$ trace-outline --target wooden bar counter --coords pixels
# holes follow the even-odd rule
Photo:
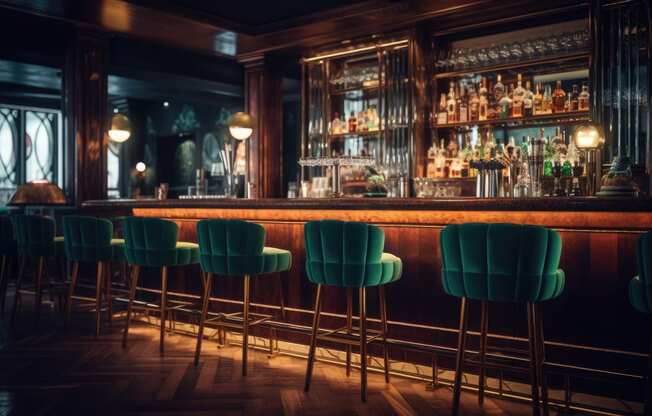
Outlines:
[[[561,267],[566,273],[566,289],[561,298],[543,305],[545,335],[551,361],[573,365],[641,375],[643,370],[649,342],[649,328],[643,316],[632,309],[628,299],[628,283],[636,274],[636,242],[640,233],[652,227],[652,199],[545,198],[541,199],[462,199],[440,200],[403,199],[298,199],[234,200],[220,199],[87,201],[82,207],[91,214],[112,216],[125,215],[152,216],[172,219],[180,225],[180,239],[196,242],[195,223],[204,218],[237,218],[261,223],[267,229],[267,245],[291,250],[293,257],[292,270],[283,277],[286,306],[310,311],[314,300],[314,286],[307,281],[304,270],[303,224],[309,220],[332,219],[369,222],[380,225],[386,233],[385,250],[400,257],[405,265],[402,280],[389,286],[387,296],[391,338],[432,345],[454,346],[459,313],[459,300],[445,294],[440,283],[441,259],[438,234],[446,224],[469,222],[506,222],[541,225],[557,229],[563,238]],[[526,313],[522,305],[492,305],[489,311],[489,330],[497,343],[527,334]],[[278,304],[278,280],[263,277],[255,280],[252,298],[256,303]],[[240,280],[224,278],[216,283],[217,296],[242,299]],[[343,291],[326,289],[325,312],[344,313],[346,304]],[[431,358],[397,347],[392,353],[392,358],[410,362],[426,362]],[[183,288],[199,294],[199,277],[185,274]],[[479,326],[479,305],[472,303],[470,328],[475,332]],[[288,313],[289,322],[309,324],[309,313]],[[377,296],[372,291],[369,295],[369,315],[378,316]],[[603,354],[613,353],[619,358],[612,368]],[[477,337],[471,337],[469,349],[477,349]],[[299,342],[307,343],[307,337],[294,337]]]

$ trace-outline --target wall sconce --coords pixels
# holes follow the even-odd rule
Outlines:
[[[575,131],[573,136],[575,145],[579,150],[587,152],[587,195],[591,196],[595,195],[598,186],[598,182],[597,172],[601,158],[599,155],[600,149],[605,141],[604,131],[600,125],[596,123],[589,123],[578,126]]]
[[[108,132],[109,138],[113,141],[117,143],[122,143],[129,139],[131,132],[131,124],[129,118],[123,114],[117,113],[112,116],[110,128]]]

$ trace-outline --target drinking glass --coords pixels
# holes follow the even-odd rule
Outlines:
[[[458,49],[453,52],[454,62],[454,68],[458,69],[463,68],[467,65],[466,50],[461,48],[462,49]]]
[[[547,51],[547,46],[546,42],[544,38],[539,38],[534,41],[534,47],[536,51],[537,55],[542,56],[546,55]]]
[[[524,53],[522,47],[521,43],[517,42],[512,42],[514,43],[509,44],[509,49],[510,53],[513,58],[514,59],[518,61],[522,59]]]
[[[532,59],[536,53],[536,51],[533,42],[530,40],[526,40],[521,46],[521,48],[524,54],[530,59]]]
[[[479,62],[479,65],[484,66],[488,65],[489,57],[487,50],[487,48],[480,48],[477,53],[477,57]]]
[[[559,38],[554,35],[549,37],[546,40],[546,44],[547,48],[553,55],[558,53],[560,51],[561,47]]]
[[[500,60],[503,62],[507,62],[510,60],[511,54],[510,47],[506,44],[502,44],[499,49]]]
[[[477,50],[469,49],[467,53],[467,62],[469,67],[477,67],[478,63],[478,54]]]
[[[499,47],[497,45],[493,44],[492,44],[488,50],[487,52],[490,60],[490,63],[493,64],[497,63],[500,57]]]

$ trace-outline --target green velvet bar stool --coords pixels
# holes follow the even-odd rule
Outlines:
[[[291,266],[291,253],[286,250],[265,246],[265,230],[261,225],[239,220],[204,220],[197,223],[197,233],[200,249],[200,263],[202,270],[206,275],[204,289],[202,310],[197,338],[195,358],[195,365],[198,365],[204,328],[206,322],[212,287],[213,276],[233,276],[242,277],[244,281],[242,323],[243,342],[242,349],[242,375],[247,376],[247,358],[249,330],[251,326],[264,322],[272,316],[257,314],[250,314],[250,277],[275,274],[289,270]]]
[[[639,275],[633,278],[629,284],[629,299],[632,306],[638,311],[648,315],[648,319],[652,317],[652,231],[648,231],[640,236],[638,240],[637,251],[637,268]],[[645,416],[652,416],[652,344],[648,361],[648,371],[645,404]]]
[[[64,255],[64,237],[55,237],[55,221],[49,217],[34,215],[13,215],[11,219],[14,229],[17,245],[17,252],[20,257],[20,265],[12,314],[12,322],[15,318],[19,302],[22,300],[22,293],[27,291],[22,288],[26,266],[29,260],[35,260],[37,266],[36,271],[34,292],[35,298],[35,324],[39,322],[40,315],[43,285],[47,284],[51,290],[52,284],[46,271],[48,258],[59,258]]]
[[[168,271],[169,267],[193,265],[199,263],[199,247],[196,243],[184,242],[178,242],[178,225],[172,221],[162,219],[145,217],[127,217],[124,221],[125,256],[131,268],[131,282],[126,321],[123,336],[123,347],[126,347],[134,300],[141,267],[152,267],[161,269],[161,298],[159,307],[160,317],[160,352],[164,353],[165,323],[168,309],[167,300]]]
[[[111,261],[124,261],[124,239],[113,239],[113,225],[109,220],[85,216],[67,216],[63,218],[64,240],[66,258],[72,263],[72,276],[67,298],[65,323],[69,323],[73,299],[87,299],[74,296],[79,273],[80,263],[93,263],[96,267],[95,314],[95,337],[99,336],[101,327],[102,297],[102,289],[104,289],[105,302],[107,309],[109,325],[112,323]]]
[[[11,273],[11,264],[15,261],[17,254],[17,243],[15,237],[13,225],[9,216],[7,215],[0,215],[0,253],[1,257],[0,272],[0,316],[4,316],[6,298],[6,294],[8,286],[9,276]]]
[[[385,378],[389,382],[389,359],[386,341],[387,333],[387,314],[385,300],[384,285],[397,281],[402,275],[402,259],[388,253],[384,253],[384,231],[378,227],[366,223],[325,220],[308,222],[304,228],[306,256],[306,270],[309,281],[317,285],[313,322],[305,382],[305,392],[309,391],[315,358],[316,342],[320,339],[347,343],[347,376],[350,372],[351,350],[356,328],[352,328],[352,290],[357,287],[359,298],[359,327],[357,336],[360,350],[361,384],[361,399],[366,402],[367,380],[367,343],[379,338],[383,341]],[[345,327],[319,335],[319,325],[322,303],[322,286],[333,286],[347,289],[347,323]],[[366,288],[375,286],[379,288],[381,327],[381,331],[368,331],[366,319]]]
[[[547,410],[547,388],[543,373],[544,345],[541,315],[537,305],[541,302],[557,298],[563,292],[565,281],[564,272],[558,268],[561,252],[562,242],[558,232],[541,227],[528,225],[469,223],[449,225],[441,232],[440,239],[443,266],[442,271],[443,289],[447,294],[461,298],[461,308],[453,403],[453,415],[459,414],[462,375],[464,370],[464,352],[466,341],[469,310],[469,300],[481,300],[479,403],[483,403],[485,383],[485,373],[484,366],[487,347],[488,313],[488,302],[502,302],[523,303],[527,305],[531,386],[533,414],[538,415],[540,410],[539,389],[539,380],[541,380],[544,406]]]

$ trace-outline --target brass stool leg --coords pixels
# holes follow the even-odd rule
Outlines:
[[[96,301],[95,324],[95,336],[96,338],[100,335],[101,320],[101,316],[103,280],[103,262],[97,262],[96,283]]]
[[[548,394],[547,378],[545,372],[545,350],[543,324],[541,309],[539,305],[534,306],[536,328],[536,332],[538,337],[537,342],[539,349],[539,355],[538,362],[541,391],[541,397],[543,404],[543,412],[544,416],[548,416],[549,412],[548,399],[549,401]]]
[[[194,365],[198,367],[203,336],[205,321],[207,316],[210,300],[212,281],[212,273],[207,273],[204,286],[204,294],[201,315],[198,330],[196,348],[194,361]]]
[[[456,367],[454,383],[454,390],[452,415],[457,416],[459,413],[459,409],[461,390],[461,385],[464,368],[464,351],[466,342],[468,319],[469,304],[466,297],[461,297],[461,306],[459,330],[458,341],[458,347],[456,361]]]
[[[74,292],[77,281],[79,270],[79,262],[74,262],[72,267],[72,271],[71,282],[69,288],[67,300],[66,305],[65,320],[64,326],[67,328],[69,324],[72,306]]]
[[[384,368],[385,380],[388,384],[390,380],[389,367],[389,347],[387,344],[387,331],[388,333],[387,314],[385,288],[381,285],[379,288],[379,296],[380,310],[382,329],[383,346],[384,358]]]
[[[286,316],[285,305],[284,297],[283,276],[287,273],[279,273],[279,281],[278,279],[279,284],[278,289],[279,287],[279,294],[280,306],[281,316],[284,321],[286,320]]]
[[[360,357],[361,379],[361,400],[366,403],[367,393],[367,350],[366,327],[366,288],[362,286],[359,290],[360,330]]]
[[[244,276],[243,305],[243,339],[242,362],[242,375],[245,376],[247,375],[247,359],[248,353],[249,319],[249,294],[250,278],[249,274]]]
[[[140,268],[141,267],[137,265],[133,265],[131,268],[131,281],[128,306],[127,311],[125,322],[125,328],[123,334],[123,339],[122,343],[124,349],[127,343],[128,333],[131,319],[133,303],[137,286]]]
[[[539,416],[539,389],[538,358],[539,354],[538,353],[536,326],[534,309],[534,304],[529,301],[527,305],[528,325],[529,349],[529,356],[531,365],[530,368],[531,390],[532,400],[532,411],[534,416]]]
[[[352,329],[352,321],[353,299],[353,289],[349,287],[346,289],[347,303],[346,321],[347,329],[347,333],[350,334]],[[351,364],[352,348],[351,344],[347,343],[346,348],[346,373],[347,377],[350,376],[351,368]]]
[[[112,293],[112,271],[111,262],[110,260],[105,263],[105,282],[104,280],[105,288],[105,301],[107,306],[108,322],[110,328],[112,328],[113,315],[113,311],[112,306],[113,306]]]
[[[314,310],[312,331],[311,336],[308,358],[305,383],[304,389],[307,393],[309,391],[312,374],[314,365],[316,345],[320,314],[321,312],[322,290],[322,285],[317,285],[316,292],[315,306]]]
[[[35,316],[34,325],[38,326],[40,318],[42,298],[42,281],[44,272],[44,268],[45,258],[40,256],[37,261],[36,287],[35,288]]]
[[[481,301],[481,323],[480,334],[481,332],[480,341],[480,364],[478,400],[480,406],[482,406],[484,401],[486,371],[485,366],[485,362],[487,346],[488,317],[488,301]]]
[[[166,265],[161,268],[161,289],[160,312],[160,344],[159,349],[162,354],[164,351],[165,328],[167,309],[167,291],[168,269]]]
[[[14,301],[11,318],[14,323],[19,301],[22,302],[20,291],[22,284],[22,282],[26,265],[26,256],[22,255],[20,259],[19,273],[17,277],[15,292],[14,297]]]

